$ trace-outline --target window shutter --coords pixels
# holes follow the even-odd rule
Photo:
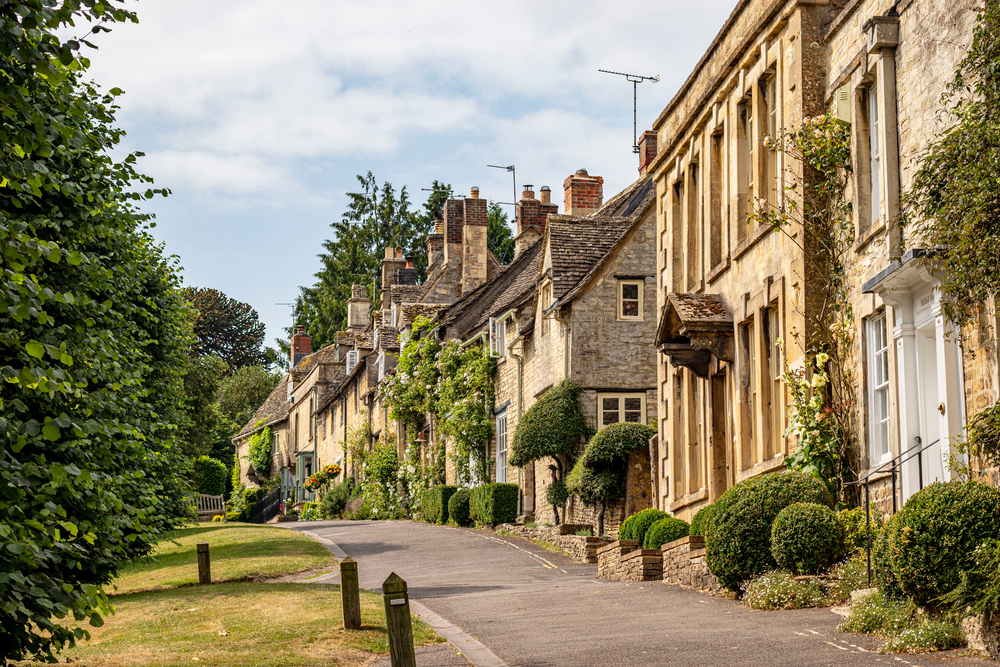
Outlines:
[[[835,107],[834,112],[835,118],[847,123],[851,123],[851,114],[850,91],[848,85],[844,85],[835,91],[834,100]]]
[[[378,381],[381,381],[384,377],[386,373],[386,357],[385,352],[381,352],[377,358]]]

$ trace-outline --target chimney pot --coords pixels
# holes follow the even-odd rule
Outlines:
[[[522,199],[534,199],[535,194],[533,190],[533,185],[529,184],[523,185]]]
[[[576,175],[585,176],[589,175],[586,169],[580,169],[575,172]]]
[[[297,328],[297,333],[299,334],[303,334],[304,332],[304,325],[298,325]]]
[[[406,258],[406,269],[410,269],[414,268],[414,260],[412,255],[407,255]]]
[[[551,200],[551,189],[547,186],[542,186],[540,190],[540,200],[544,203],[549,203]]]
[[[470,190],[470,197],[473,199],[479,199],[479,187],[477,186],[472,186]]]

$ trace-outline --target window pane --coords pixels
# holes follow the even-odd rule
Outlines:
[[[626,317],[638,317],[638,301],[623,301],[622,306],[622,315]]]
[[[622,293],[623,299],[630,300],[638,300],[639,296],[638,297],[639,288],[638,284],[622,284]]]
[[[638,398],[624,398],[624,409],[627,411],[641,411],[642,407],[642,399],[637,397]]]
[[[632,412],[626,411],[624,421],[627,422],[638,423],[642,423],[642,412]]]
[[[617,411],[613,412],[603,412],[603,424],[607,425],[615,423],[618,423],[619,419],[618,417],[619,413]]]
[[[611,398],[606,397],[602,399],[602,409],[606,411],[611,410],[617,411],[619,408],[619,399],[615,397]]]

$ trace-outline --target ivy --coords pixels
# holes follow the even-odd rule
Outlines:
[[[248,462],[254,469],[259,476],[266,477],[270,474],[270,468],[272,460],[272,448],[273,434],[270,426],[260,427],[265,423],[266,419],[258,421],[255,425],[255,428],[261,428],[250,437],[248,445]]]

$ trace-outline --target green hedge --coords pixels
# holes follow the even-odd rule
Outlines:
[[[433,523],[442,524],[447,523],[449,516],[449,501],[459,488],[451,485],[441,485],[424,490],[421,495],[421,513],[424,520]]]
[[[647,508],[633,515],[627,520],[619,534],[619,539],[628,540],[636,540],[643,544],[647,532],[654,523],[661,519],[669,517],[667,513],[657,509]]]
[[[712,512],[714,505],[710,504],[699,509],[692,519],[690,526],[689,534],[693,536],[705,536],[708,530]]]
[[[473,488],[470,493],[470,512],[471,518],[480,524],[493,526],[502,523],[510,523],[516,520],[518,496],[519,490],[517,484],[507,483],[490,483]]]
[[[468,526],[470,523],[470,493],[466,488],[460,488],[451,497],[448,502],[448,513],[451,521],[460,526]]]
[[[689,535],[689,531],[690,527],[688,523],[680,519],[668,516],[660,519],[653,523],[649,528],[646,533],[643,544],[643,549],[657,549],[663,545]]]
[[[890,536],[898,532],[901,526],[899,513],[891,517],[873,542],[872,551],[872,575],[873,581],[885,598],[893,600],[901,600],[905,597],[893,571],[890,547]]]
[[[223,462],[208,456],[201,456],[194,460],[193,469],[197,491],[201,494],[214,495],[224,495],[226,488],[226,481],[230,474],[229,470]]]
[[[892,570],[904,593],[920,606],[939,605],[941,598],[960,585],[962,573],[972,571],[976,566],[974,552],[979,545],[990,539],[1000,539],[1000,490],[978,482],[953,481],[932,484],[911,497],[899,513],[899,529],[891,532],[888,541]]]
[[[860,508],[843,509],[837,514],[844,530],[844,545],[847,552],[851,553],[867,549],[868,530],[868,520],[864,509]],[[873,549],[884,526],[884,521],[881,513],[876,509],[871,512],[870,526],[871,530],[871,541]]]
[[[836,513],[827,506],[815,503],[804,502],[791,504],[778,514],[771,527],[771,553],[778,565],[797,574],[816,575],[828,567],[841,555],[843,548],[843,528]]]
[[[755,477],[729,488],[716,503],[712,512],[711,529],[706,537],[706,560],[710,569],[723,586],[738,592],[742,590],[743,583],[778,566],[771,553],[771,526],[780,511],[797,502],[814,502],[833,508],[834,501],[825,485],[815,477],[799,472],[780,472]]]

